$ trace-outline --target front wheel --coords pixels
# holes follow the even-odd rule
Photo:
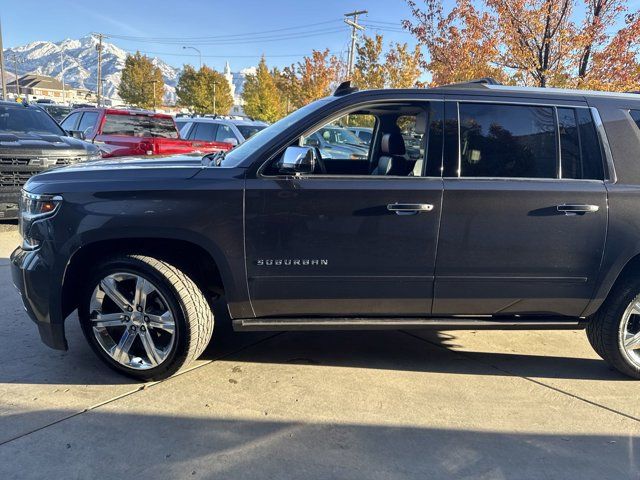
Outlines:
[[[194,360],[204,351],[212,336],[214,321],[213,313],[207,300],[194,281],[178,268],[158,259],[137,255],[125,255],[110,259],[100,266],[88,284],[79,307],[79,318],[85,336],[93,349],[107,365],[119,372],[140,380],[159,380],[170,376]]]
[[[626,282],[615,287],[601,308],[590,320],[587,326],[587,334],[589,341],[596,352],[609,364],[622,373],[636,379],[640,379],[640,279]]]

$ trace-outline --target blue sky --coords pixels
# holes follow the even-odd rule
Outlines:
[[[198,64],[197,52],[182,49],[182,45],[192,45],[201,50],[204,63],[220,70],[228,58],[234,71],[257,64],[260,55],[265,54],[269,65],[284,66],[298,60],[313,49],[329,48],[333,53],[346,55],[349,43],[349,27],[342,22],[343,13],[366,8],[370,13],[360,21],[376,23],[387,41],[400,41],[415,45],[413,37],[399,28],[401,20],[410,17],[409,9],[403,0],[209,0],[156,0],[152,2],[142,0],[85,2],[78,0],[64,0],[48,1],[24,0],[20,1],[0,0],[0,12],[5,48],[20,45],[37,40],[59,41],[68,38],[78,38],[92,32],[132,37],[162,37],[162,42],[134,39],[113,38],[109,40],[125,50],[133,51],[138,50],[163,59],[172,65],[179,66],[185,63]],[[180,41],[189,37],[214,37],[203,45],[201,41]],[[261,41],[254,41],[250,33],[270,31],[278,31],[264,34]],[[236,35],[220,45],[220,36]],[[372,34],[375,30],[371,25],[366,32]]]
[[[377,30],[383,34],[386,42],[392,41],[407,42],[412,46],[416,44],[412,36],[400,28],[400,22],[411,16],[405,0],[169,0],[107,0],[92,2],[77,0],[44,1],[40,0],[0,0],[0,10],[5,48],[40,40],[58,41],[67,38],[78,38],[95,31],[115,35],[110,41],[127,51],[139,50],[151,56],[158,56],[171,65],[180,66],[184,63],[198,64],[198,55],[192,50],[183,50],[182,45],[191,45],[201,50],[204,63],[221,71],[228,59],[234,71],[257,64],[261,55],[265,53],[269,66],[284,66],[299,60],[313,49],[329,48],[332,52],[345,58],[349,43],[349,28],[342,21],[343,13],[366,8],[370,13],[361,19],[362,23],[370,23],[365,33],[372,34]],[[640,9],[640,0],[628,0],[629,10]],[[212,38],[187,41],[188,37],[218,37]],[[448,8],[454,0],[444,0]],[[256,37],[256,32],[267,32],[260,37]],[[153,42],[148,37],[163,38]],[[147,37],[138,39],[117,37]]]

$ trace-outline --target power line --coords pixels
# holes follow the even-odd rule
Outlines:
[[[310,54],[308,53],[276,54],[264,54],[260,53],[249,55],[202,55],[202,58],[259,58],[263,56],[266,58],[281,58],[302,57]],[[143,54],[150,55],[174,56],[181,57],[200,57],[196,54],[184,54],[172,52],[145,51],[139,50],[130,50],[122,49],[128,53],[134,53],[138,52]],[[329,53],[335,53],[334,51]]]
[[[162,41],[142,39],[136,39],[135,43],[145,43],[169,45],[196,45],[200,46],[211,45],[232,45],[257,43],[292,40],[317,36],[323,36],[327,34],[335,33],[343,31],[341,27],[335,28],[327,28],[315,30],[278,35],[251,35],[246,38],[200,41],[196,42],[182,41]],[[115,36],[111,38],[116,38],[121,40],[134,41],[134,40],[124,39],[119,36]]]
[[[123,40],[138,41],[156,43],[193,43],[222,40],[229,40],[237,38],[252,36],[262,36],[270,34],[293,30],[305,30],[311,27],[341,22],[340,18],[326,21],[268,30],[231,34],[224,34],[211,36],[193,37],[161,37],[139,36],[132,36],[113,34],[108,34],[112,38],[117,38]],[[290,34],[303,33],[307,32],[293,32]]]

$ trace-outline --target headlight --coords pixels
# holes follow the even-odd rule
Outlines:
[[[23,190],[20,199],[20,214],[19,219],[20,233],[23,239],[23,248],[28,250],[37,248],[40,244],[39,239],[31,238],[30,233],[31,226],[39,220],[53,216],[59,209],[63,199],[60,195],[38,194],[29,193]]]

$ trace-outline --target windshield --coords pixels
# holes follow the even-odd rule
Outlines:
[[[335,144],[340,144],[363,145],[363,141],[350,131],[342,128],[322,128],[319,133],[328,143]]]
[[[258,151],[273,138],[287,129],[303,118],[322,107],[333,98],[327,97],[311,103],[293,112],[287,116],[255,134],[247,141],[229,151],[222,162],[223,166],[231,167],[239,165],[243,160]]]
[[[45,112],[39,108],[31,108],[16,104],[16,106],[0,106],[0,133],[22,133],[26,134],[33,133],[61,135],[65,134],[52,118]]]
[[[145,115],[111,114],[107,114],[105,123],[102,130],[102,134],[109,135],[117,135],[139,137],[154,137],[178,139],[178,131],[172,118],[160,117],[156,117]]]
[[[242,135],[246,140],[250,138],[257,133],[262,130],[266,128],[266,126],[261,126],[241,125],[236,125],[238,129]]]

